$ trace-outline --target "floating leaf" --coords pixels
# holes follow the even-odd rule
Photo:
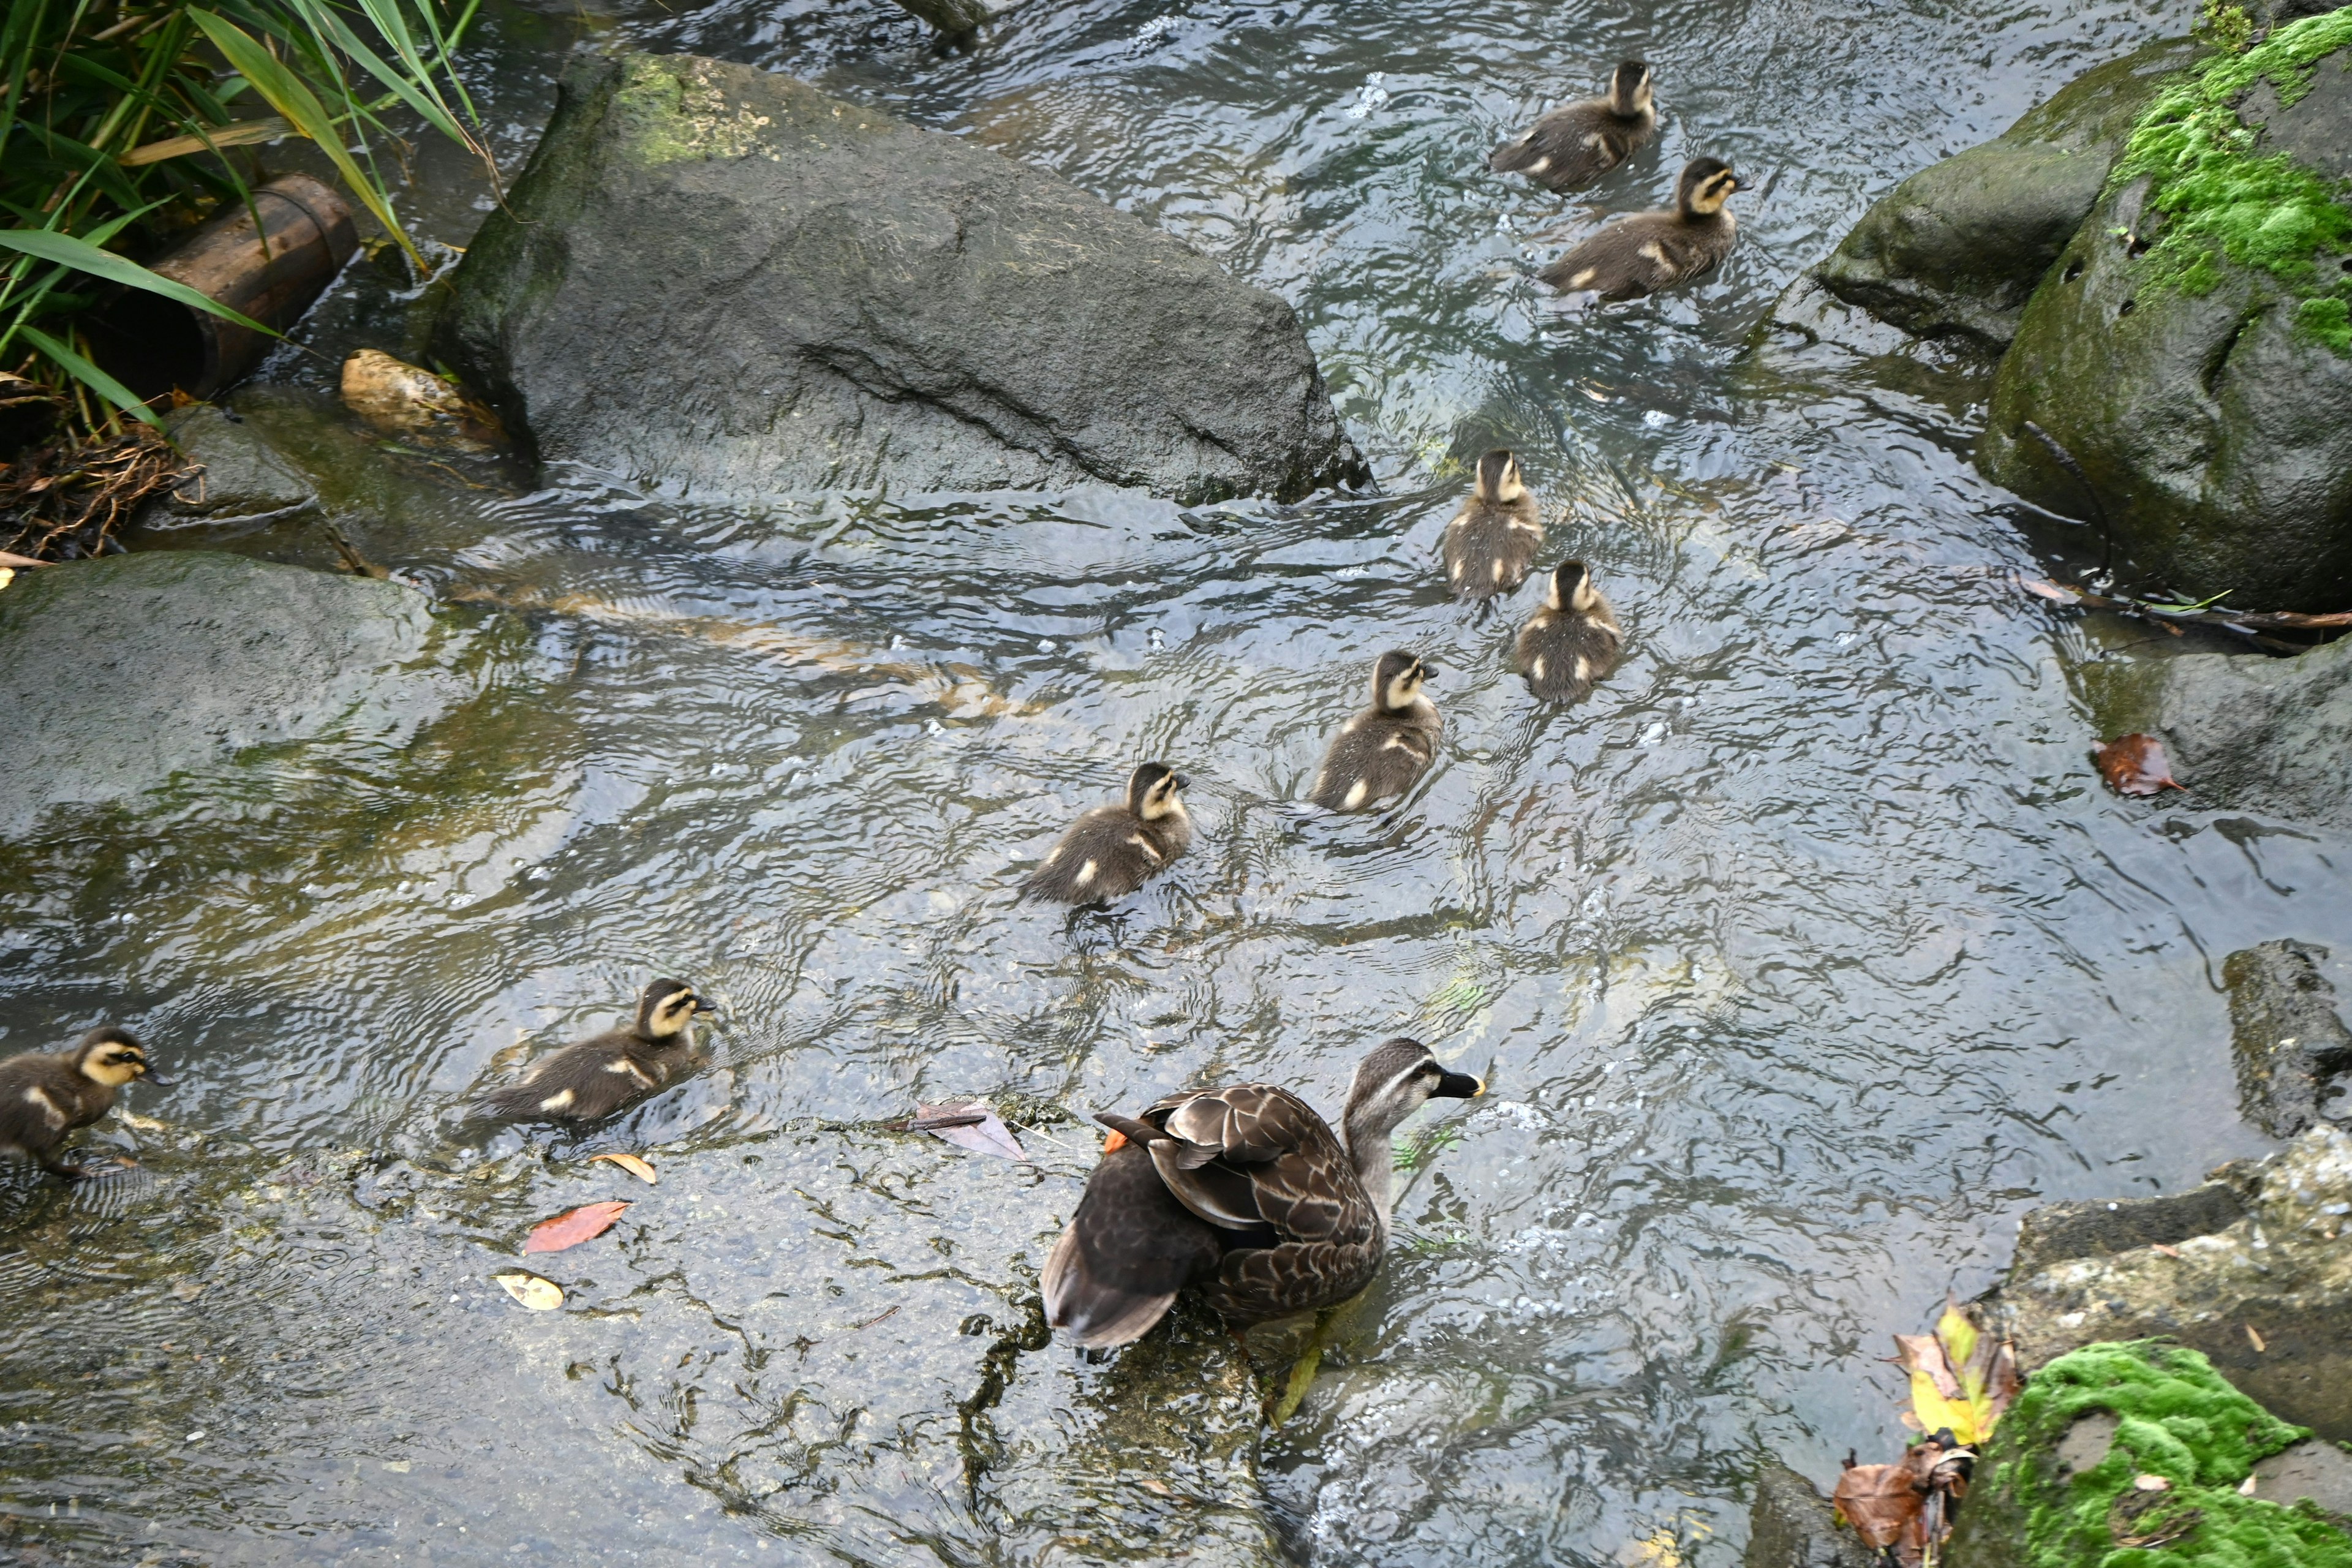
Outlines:
[[[604,1234],[630,1205],[626,1202],[612,1201],[582,1205],[534,1226],[523,1247],[525,1254],[562,1251]]]
[[[1940,1392],[1948,1400],[1959,1397],[1962,1390],[1947,1359],[1943,1346],[1934,1334],[1905,1335],[1894,1335],[1899,1351],[1895,1363],[1909,1373],[1927,1373]]]
[[[1895,1545],[1915,1526],[1925,1500],[1926,1489],[1907,1456],[1905,1463],[1847,1466],[1839,1479],[1832,1499],[1836,1514],[1853,1526],[1864,1544],[1876,1550]]]
[[[1964,1398],[1946,1398],[1930,1374],[1921,1370],[1911,1374],[1911,1404],[1924,1431],[1931,1434],[1948,1428],[1963,1446],[1977,1440],[1975,1412],[1969,1401]]]
[[[1933,1331],[1956,1377],[1961,1379],[1964,1386],[1979,1346],[1980,1337],[1976,1326],[1949,1300]]]
[[[919,1106],[919,1117],[913,1126],[967,1150],[1013,1161],[1025,1161],[1028,1157],[993,1110],[982,1102],[960,1101],[942,1104]],[[965,1120],[976,1115],[977,1121]]]
[[[2120,736],[2101,745],[2095,753],[2100,773],[2112,788],[2126,795],[2145,796],[2157,795],[2164,788],[2187,789],[2171,776],[2168,758],[2160,741],[2152,735],[2136,732]]]
[[[657,1183],[657,1173],[654,1166],[640,1156],[631,1153],[600,1153],[591,1157],[591,1163],[601,1161],[612,1163],[650,1185]]]
[[[551,1281],[528,1272],[516,1271],[494,1275],[493,1279],[524,1307],[534,1311],[552,1310],[562,1306],[564,1299],[562,1289]]]

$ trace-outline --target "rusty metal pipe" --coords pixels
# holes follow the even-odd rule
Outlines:
[[[296,322],[357,248],[352,208],[335,190],[306,174],[289,173],[255,188],[252,201],[225,211],[163,258],[149,264],[152,269],[280,331]],[[245,327],[142,290],[126,289],[89,321],[87,329],[99,363],[142,399],[159,400],[177,389],[197,398],[210,397],[252,367],[273,340]]]

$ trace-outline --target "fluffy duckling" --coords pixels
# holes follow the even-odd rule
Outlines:
[[[1648,142],[1656,131],[1657,116],[1652,95],[1652,70],[1645,62],[1629,61],[1617,65],[1606,95],[1575,101],[1539,118],[1528,132],[1493,150],[1487,163],[1494,172],[1522,174],[1557,192],[1569,192],[1592,184]]]
[[[601,1119],[669,1085],[698,1059],[692,1024],[697,1015],[712,1011],[686,982],[659,978],[644,988],[633,1024],[561,1048],[536,1063],[520,1081],[485,1096],[475,1114],[503,1121],[583,1123]]]
[[[1308,796],[1314,804],[1338,812],[1356,812],[1408,791],[1433,761],[1443,725],[1436,709],[1422,691],[1426,678],[1438,672],[1409,651],[1385,652],[1375,664],[1370,705],[1349,719],[1333,739]]]
[[[85,1171],[58,1158],[69,1133],[98,1121],[113,1107],[121,1088],[150,1072],[143,1045],[126,1029],[104,1026],[88,1032],[72,1050],[52,1054],[26,1053],[0,1061],[0,1154],[31,1160],[51,1173],[70,1181],[81,1177]]]
[[[1523,582],[1544,535],[1536,498],[1525,488],[1513,452],[1496,448],[1480,458],[1472,494],[1446,529],[1441,544],[1449,584],[1457,596],[1479,602],[1515,589]]]
[[[1624,216],[1570,249],[1538,275],[1543,281],[1565,292],[1593,291],[1605,300],[1629,300],[1686,282],[1711,269],[1729,253],[1736,238],[1736,220],[1725,205],[1730,194],[1743,187],[1728,165],[1717,158],[1701,157],[1688,162],[1678,179],[1675,208]]]
[[[1139,1118],[1097,1115],[1114,1132],[1068,1226],[1050,1254],[1040,1278],[1049,1323],[1090,1350],[1127,1344],[1151,1330],[1187,1285],[1201,1287],[1209,1303],[1235,1329],[1343,1301],[1363,1289],[1377,1271],[1390,1235],[1393,1130],[1433,1098],[1471,1099],[1485,1092],[1477,1077],[1447,1071],[1419,1042],[1399,1037],[1373,1049],[1354,1072],[1339,1133],[1289,1089],[1264,1082],[1177,1093],[1154,1103]]]
[[[1137,889],[1185,852],[1192,839],[1192,826],[1179,793],[1188,782],[1163,763],[1147,762],[1133,769],[1123,805],[1100,805],[1083,814],[1064,834],[1041,868],[1023,884],[1022,896],[1076,905],[1118,900]]]
[[[1536,697],[1545,700],[1572,704],[1589,697],[1595,684],[1613,668],[1621,654],[1622,633],[1609,602],[1594,584],[1584,563],[1570,561],[1557,566],[1548,583],[1544,607],[1527,622],[1516,640],[1516,658]]]

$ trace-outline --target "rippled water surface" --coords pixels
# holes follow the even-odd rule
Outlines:
[[[1898,1442],[1886,1337],[1990,1281],[2033,1202],[2168,1189],[2263,1142],[2232,1114],[2220,957],[2269,936],[2352,942],[2339,841],[2101,790],[2067,669],[2128,638],[2056,617],[2008,584],[2035,550],[1969,464],[1981,374],[1930,356],[1761,368],[1738,354],[1770,299],[1899,174],[1990,135],[2077,70],[2187,23],[2182,5],[1606,5],[1033,3],[969,54],[941,53],[887,5],[722,5],[490,17],[475,79],[515,159],[544,114],[556,53],[583,34],[781,68],[1062,173],[1295,302],[1382,496],[1187,512],[1129,495],[657,505],[589,472],[513,476],[368,451],[318,389],[353,342],[398,347],[398,304],[362,264],[247,402],[352,475],[330,499],[359,545],[447,603],[451,695],[413,744],[301,748],[97,834],[69,823],[1,852],[0,1027],[11,1050],[124,1017],[184,1080],[131,1097],[142,1172],[69,1194],[18,1180],[0,1190],[0,1538],[36,1563],[1080,1562],[1155,1557],[1381,1563],[1735,1563],[1754,1462],[1775,1452],[1816,1477]],[[1085,1116],[1216,1076],[1278,1078],[1331,1110],[1358,1053],[1405,1031],[1494,1087],[1440,1117],[1399,1206],[1400,1246],[1289,1426],[1260,1435],[1249,1368],[1202,1320],[1098,1366],[1043,1341],[1034,1276],[1092,1156]],[[1509,625],[1454,608],[1433,566],[1468,453],[1511,442],[1555,518],[1546,556],[1590,560],[1630,627],[1632,656],[1588,706],[1538,713],[1505,665]],[[649,975],[680,973],[725,1004],[712,1070],[584,1140],[466,1130],[463,1096],[541,1045],[608,1024]],[[1754,179],[1735,260],[1691,294],[1604,313],[1564,315],[1528,275],[1604,212],[1653,204],[1701,150]],[[1200,842],[1172,877],[1113,910],[1067,919],[1013,900],[1055,829],[1150,754],[1189,771]],[[1385,647],[1438,664],[1445,745],[1426,787],[1381,820],[1319,819],[1289,805]],[[1654,61],[1668,123],[1658,143],[1577,203],[1484,175],[1493,140],[1628,53]],[[490,1283],[537,1217],[608,1196],[635,1205],[608,1237],[546,1262],[568,1310],[527,1316]],[[1039,1157],[1028,1169],[887,1131],[918,1100],[991,1095]],[[417,198],[426,229],[462,242],[478,190],[443,169]],[[233,547],[323,564],[319,535],[292,527]],[[657,1188],[584,1156],[648,1151]]]

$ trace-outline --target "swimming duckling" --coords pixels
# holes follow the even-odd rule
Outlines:
[[[711,1008],[685,982],[659,978],[644,988],[633,1025],[562,1047],[538,1061],[520,1081],[485,1096],[475,1114],[497,1120],[583,1123],[599,1120],[665,1087],[693,1066],[697,1057],[692,1020]]]
[[[1622,633],[1607,599],[1593,584],[1585,563],[1570,560],[1556,567],[1548,583],[1544,607],[1527,622],[1517,638],[1515,654],[1534,694],[1541,700],[1571,704],[1588,698],[1596,683],[1613,668],[1622,649]]]
[[[1472,494],[1444,531],[1442,545],[1449,584],[1456,595],[1479,602],[1515,589],[1522,583],[1544,536],[1537,500],[1524,485],[1513,453],[1496,448],[1480,458]]]
[[[1711,156],[1690,160],[1677,181],[1675,209],[1647,212],[1623,217],[1576,246],[1538,275],[1545,282],[1565,292],[1593,291],[1605,300],[1629,300],[1691,280],[1715,267],[1733,248],[1737,222],[1725,205],[1729,195],[1743,187],[1727,164]]]
[[[1425,678],[1438,672],[1410,652],[1391,651],[1380,657],[1373,675],[1371,705],[1349,719],[1333,740],[1308,795],[1313,804],[1339,812],[1356,812],[1409,790],[1433,761],[1443,722],[1433,703],[1422,692]]]
[[[112,1108],[121,1087],[150,1073],[143,1045],[128,1030],[103,1026],[88,1032],[72,1050],[52,1054],[26,1053],[0,1061],[0,1154],[35,1161],[48,1173],[71,1181],[85,1175],[83,1169],[58,1158],[68,1134],[99,1121]]]
[[[1117,900],[1131,893],[1184,853],[1192,839],[1192,826],[1179,794],[1188,782],[1162,763],[1139,764],[1129,777],[1125,805],[1100,805],[1083,814],[1062,837],[1041,868],[1023,884],[1022,896],[1070,904],[1086,904]]]
[[[1645,63],[1629,60],[1617,66],[1605,96],[1575,101],[1539,118],[1528,132],[1493,150],[1487,163],[1494,172],[1523,174],[1555,191],[1569,192],[1593,183],[1649,141],[1656,130],[1657,115],[1652,98],[1652,68]]]
[[[1137,1120],[1106,1113],[1096,1117],[1116,1133],[1044,1268],[1041,1282],[1049,1322],[1089,1350],[1129,1343],[1150,1331],[1186,1285],[1200,1285],[1211,1305],[1235,1328],[1336,1304],[1362,1289],[1377,1270],[1389,1236],[1393,1130],[1433,1098],[1474,1099],[1486,1088],[1475,1076],[1449,1072],[1418,1042],[1400,1037],[1373,1049],[1353,1073],[1339,1134],[1290,1090],[1265,1082],[1178,1093],[1156,1102]]]

